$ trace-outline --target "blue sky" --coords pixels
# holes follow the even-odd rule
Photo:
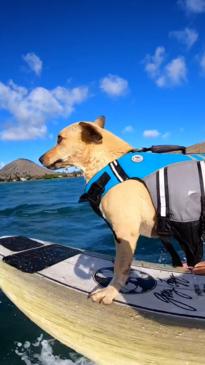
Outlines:
[[[81,120],[93,120],[99,115],[105,115],[107,119],[107,128],[137,147],[155,144],[192,144],[205,140],[205,0],[60,0],[2,0],[0,6],[0,44],[1,48],[0,71],[0,166],[14,159],[22,157],[37,161],[39,156],[54,144],[58,131],[68,124]]]

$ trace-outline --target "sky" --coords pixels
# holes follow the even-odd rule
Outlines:
[[[157,144],[177,144],[188,145],[200,142],[205,140],[205,0],[0,0],[0,45],[1,49],[0,64],[0,167],[17,158],[27,158],[37,162],[39,157],[55,144],[58,132],[67,125],[79,121],[93,121],[100,115],[106,115],[106,128],[136,147]]]

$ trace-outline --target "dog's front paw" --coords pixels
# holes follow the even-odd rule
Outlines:
[[[104,289],[100,289],[90,294],[89,296],[92,300],[94,302],[106,304],[111,304],[113,300],[114,300],[118,293],[117,289],[116,289],[112,286],[109,285],[109,286]]]

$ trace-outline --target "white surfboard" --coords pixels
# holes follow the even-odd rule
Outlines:
[[[0,287],[7,296],[22,312],[42,329],[61,342],[94,361],[97,365],[145,365],[150,364],[163,365],[190,365],[203,364],[205,357],[205,309],[205,278],[188,274],[184,274],[169,267],[158,265],[133,263],[131,274],[126,287],[113,304],[108,306],[96,304],[86,298],[93,289],[107,285],[112,276],[113,270],[113,264],[110,258],[100,255],[46,242],[19,237],[7,237],[0,239]]]
[[[21,237],[2,237],[0,240],[0,258],[8,265],[13,267],[22,272],[28,273],[37,277],[54,282],[63,287],[65,291],[75,290],[82,293],[86,296],[94,290],[108,285],[113,275],[113,261],[102,255],[88,252],[73,248],[57,244]],[[116,304],[162,314],[204,320],[205,318],[205,277],[188,273],[177,272],[165,266],[161,265],[150,267],[144,263],[140,265],[135,261],[133,264],[129,279],[126,285],[118,296],[115,301]]]

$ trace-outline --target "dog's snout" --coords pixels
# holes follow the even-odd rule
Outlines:
[[[46,154],[43,154],[39,159],[40,163],[43,164],[44,159],[44,155]]]

